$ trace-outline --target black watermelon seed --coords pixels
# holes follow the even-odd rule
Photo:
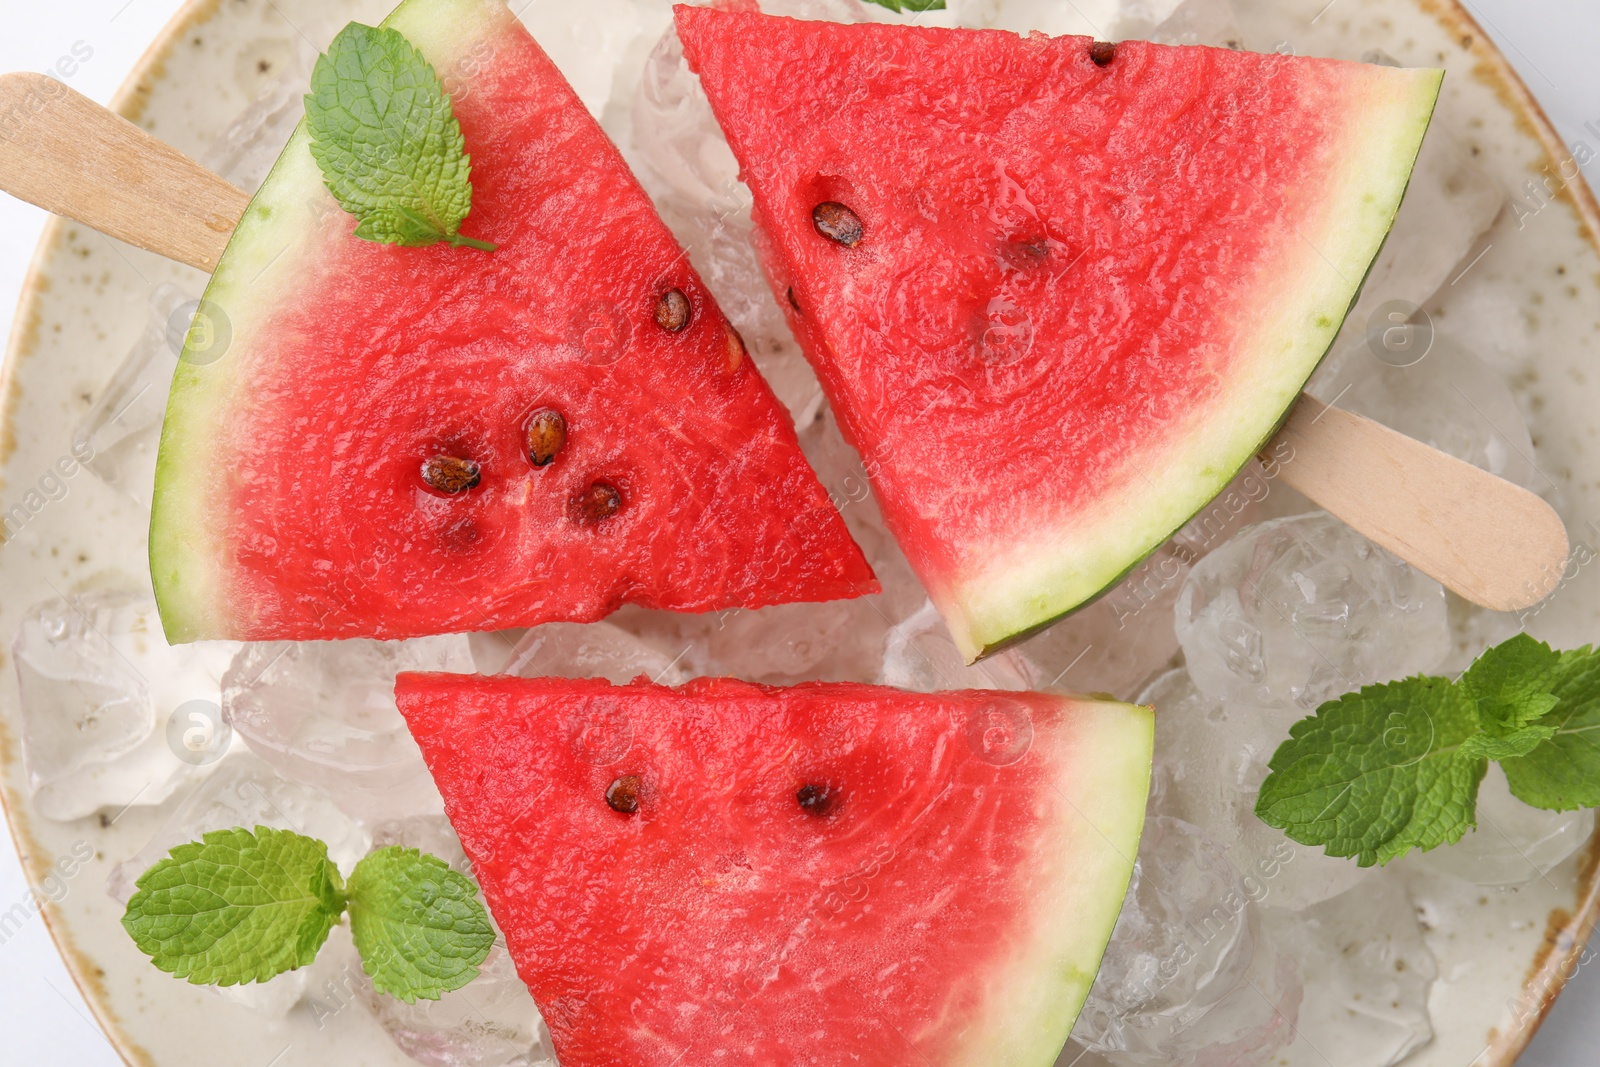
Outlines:
[[[789,303],[796,313],[800,313],[803,317],[803,312],[797,299],[794,288],[791,286],[787,288],[786,295]]]
[[[571,508],[575,519],[588,525],[596,525],[613,516],[621,509],[623,501],[619,490],[608,482],[595,481],[571,500]]]
[[[423,462],[421,473],[423,480],[432,488],[443,493],[454,494],[473,488],[479,484],[481,477],[480,465],[473,461],[452,456],[436,455]]]
[[[818,204],[812,211],[814,227],[820,235],[847,247],[855,247],[863,238],[864,230],[860,219],[851,209],[840,203],[829,201]]]
[[[662,294],[658,299],[654,313],[654,319],[657,325],[669,332],[675,333],[680,332],[688,326],[691,318],[691,306],[688,299],[681,290],[674,288]]]
[[[1117,47],[1115,43],[1102,41],[1093,41],[1089,47],[1089,57],[1097,66],[1106,67],[1114,60]]]
[[[796,792],[796,799],[801,809],[809,814],[820,816],[828,814],[834,806],[836,793],[827,785],[807,783]]]
[[[527,426],[527,445],[529,457],[534,466],[542,467],[551,463],[564,446],[566,439],[566,426],[563,416],[554,409],[546,408],[535,412],[529,419]]]
[[[640,802],[639,795],[642,784],[640,778],[635,775],[624,775],[612,782],[605,794],[606,803],[614,810],[623,814],[632,814],[638,810]]]

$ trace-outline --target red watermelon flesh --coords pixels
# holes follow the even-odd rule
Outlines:
[[[1101,593],[1208,502],[1268,437],[1333,339],[1393,219],[1434,104],[1441,72],[1138,42],[1096,46],[1086,38],[808,21],[678,6],[677,29],[751,189],[769,278],[851,441],[862,452],[887,521],[969,659],[1040,627]],[[860,225],[857,233],[817,218],[827,204],[845,206]]]
[[[1038,694],[971,691],[925,695],[850,683],[815,683],[784,689],[702,678],[675,690],[640,681],[619,688],[603,681],[401,674],[395,692],[521,974],[534,994],[563,1067],[655,1067],[718,1063],[856,1067],[1049,1066],[1060,1051],[1093,979],[1126,890],[1143,822],[1154,722],[1147,708]],[[619,783],[638,802],[631,814],[612,807]]]
[[[240,223],[205,298],[231,325],[231,343],[214,361],[189,350],[177,370],[162,439],[151,531],[151,568],[168,638],[290,639],[407,636],[601,618],[624,602],[684,611],[851,597],[877,590],[875,578],[801,454],[790,422],[623,160],[539,46],[497,0],[408,0],[388,19],[445,77],[472,162],[473,207],[462,231],[499,249],[406,248],[361,241],[322,183],[303,123]],[[528,419],[548,408],[565,418],[565,447],[544,467],[530,461]],[[452,494],[425,485],[421,467],[438,454],[476,462],[478,485]],[[656,322],[657,304],[673,289],[687,297],[688,326],[674,333]]]

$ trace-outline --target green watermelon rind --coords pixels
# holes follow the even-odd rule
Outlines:
[[[1438,98],[1444,71],[1426,69],[1386,70],[1391,79],[1405,78],[1407,92],[1391,92],[1383,102],[1389,109],[1387,129],[1366,116],[1350,123],[1354,138],[1369,146],[1367,153],[1353,152],[1341,196],[1331,197],[1320,218],[1329,226],[1342,223],[1348,249],[1333,262],[1309,239],[1316,257],[1306,257],[1313,270],[1320,261],[1343,279],[1356,277],[1356,283],[1338,286],[1324,300],[1308,303],[1288,348],[1300,357],[1255,407],[1261,417],[1248,420],[1228,448],[1213,451],[1228,458],[1183,477],[1161,472],[1166,479],[1183,483],[1170,492],[1151,486],[1149,498],[1168,502],[1164,508],[1147,510],[1141,522],[1121,522],[1116,531],[1118,543],[1136,542],[1141,548],[1132,558],[1125,548],[1106,552],[1106,565],[1063,575],[1058,542],[1048,541],[1030,547],[1034,559],[998,561],[979,575],[929,590],[968,663],[1027,638],[1091,603],[1109,591],[1219,495],[1280,428],[1304,386],[1328,352],[1359,295],[1398,212]],[[1365,158],[1379,153],[1376,163]]]
[[[212,521],[205,504],[232,473],[206,465],[214,443],[227,433],[229,414],[251,400],[239,394],[244,378],[230,352],[261,350],[249,341],[275,306],[273,296],[299,285],[310,260],[314,220],[340,211],[310,152],[310,135],[303,118],[235,229],[201,300],[201,312],[224,315],[232,335],[227,349],[211,360],[186,339],[169,395],[157,461],[148,550],[155,595],[167,640],[177,643],[233,632],[232,622],[251,607],[231,602],[225,579],[230,563],[221,530]],[[382,22],[412,40],[441,75],[457,68],[479,42],[517,25],[509,10],[477,0],[405,0]]]
[[[1057,861],[1054,887],[1038,896],[1033,932],[1009,965],[992,976],[991,1015],[974,1023],[970,1040],[944,1067],[1048,1067],[1057,1060],[1086,1001],[1118,919],[1131,879],[1143,829],[1153,758],[1155,719],[1149,707],[1106,701],[1061,698],[1064,711],[1080,711],[1075,746],[1082,752],[1060,761],[1062,779],[1057,788],[1069,818],[1058,839],[1073,842],[1076,848],[1045,849],[1038,862]]]

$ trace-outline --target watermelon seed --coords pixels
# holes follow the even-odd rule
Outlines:
[[[836,793],[826,785],[812,784],[807,783],[796,792],[796,799],[802,810],[809,814],[819,816],[827,815],[833,807]]]
[[[1089,46],[1089,57],[1097,66],[1106,67],[1114,60],[1117,46],[1114,42],[1096,41]]]
[[[634,814],[639,808],[639,794],[642,783],[637,775],[624,775],[613,781],[605,793],[606,802],[614,810],[623,814]]]
[[[688,299],[680,289],[674,288],[662,294],[658,299],[654,313],[654,320],[658,326],[671,333],[681,332],[689,325],[691,314],[691,307]]]
[[[598,524],[614,515],[622,508],[622,496],[615,486],[603,481],[597,481],[590,484],[588,488],[573,498],[571,502],[574,517],[579,521],[592,525]]]
[[[437,455],[425,461],[422,467],[422,477],[429,486],[443,493],[456,494],[479,485],[481,475],[479,464],[473,461],[446,455]]]
[[[798,302],[794,289],[791,285],[787,290],[786,296],[791,306],[795,311],[803,316],[803,312]]]
[[[827,201],[817,205],[812,212],[814,227],[821,236],[848,247],[854,247],[863,239],[864,231],[860,218],[849,208],[837,202]]]
[[[551,463],[564,446],[566,439],[566,425],[563,417],[557,410],[546,408],[533,413],[527,424],[527,443],[529,458],[535,467],[543,467]]]

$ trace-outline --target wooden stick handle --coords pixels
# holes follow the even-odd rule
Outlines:
[[[1560,579],[1570,550],[1563,522],[1546,501],[1529,491],[1373,421],[1302,395],[1281,430],[1263,453],[1275,457],[1281,478],[1364,535],[1472,602],[1501,612],[1531,607],[1553,591]]]
[[[249,200],[247,194],[138,127],[51,78],[37,73],[0,74],[0,189],[118,239],[209,272],[214,269]]]

